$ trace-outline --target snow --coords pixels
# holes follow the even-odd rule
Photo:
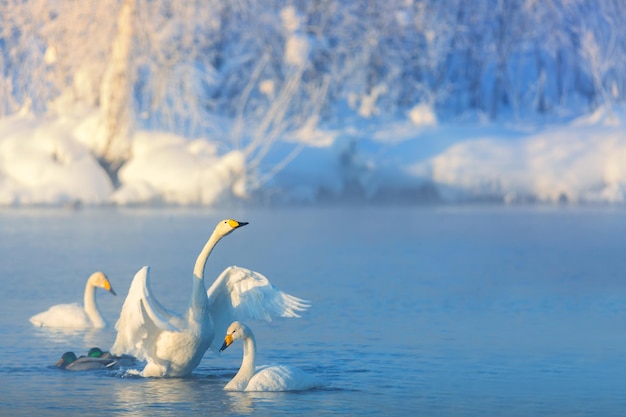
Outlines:
[[[409,112],[409,118],[416,126],[420,126],[437,125],[437,118],[434,111],[431,106],[424,103],[422,103],[413,107]]]
[[[96,160],[85,146],[68,134],[68,127],[60,120],[52,120],[48,119],[38,120],[28,116],[17,116],[3,120],[0,124],[0,186],[0,205],[70,204],[76,201],[82,201],[94,204],[101,204],[107,202],[113,190],[111,182]]]
[[[245,196],[245,189],[233,188],[245,174],[245,161],[242,151],[233,151],[218,157],[216,153],[216,146],[210,142],[200,139],[189,142],[182,138],[168,133],[148,132],[138,132],[133,139],[132,151],[133,157],[120,171],[119,178],[122,185],[111,197],[112,202],[123,205],[150,202],[161,202],[177,204],[191,204],[212,205],[230,190],[241,197]]]
[[[295,66],[301,66],[306,64],[308,60],[309,48],[309,42],[305,34],[300,29],[301,23],[295,7],[289,6],[283,9],[280,14],[283,27],[286,33],[286,37],[284,59],[284,63]]]
[[[119,187],[115,187],[94,156],[98,143],[90,140],[97,125],[91,114],[74,119],[16,115],[0,120],[0,205],[9,206],[85,204],[146,205],[153,204],[198,205],[211,206],[238,201],[254,204],[256,197],[278,203],[307,203],[354,198],[366,201],[379,201],[386,197],[418,202],[426,196],[439,202],[498,201],[509,204],[530,202],[624,204],[626,188],[626,136],[620,122],[620,109],[602,110],[583,118],[551,125],[441,124],[428,106],[419,105],[399,120],[375,120],[361,126],[347,126],[343,129],[323,130],[313,123],[279,139],[258,167],[251,169],[242,150],[228,149],[209,136],[191,140],[169,133],[153,131],[136,131],[131,138],[131,157],[119,172]]]

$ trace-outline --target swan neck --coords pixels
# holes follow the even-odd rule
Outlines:
[[[101,315],[96,302],[95,296],[96,288],[89,281],[85,287],[84,300],[84,308],[87,315],[95,327],[103,327],[105,324],[104,318]]]
[[[253,334],[249,334],[243,341],[243,357],[242,364],[239,371],[232,380],[243,388],[245,388],[255,372],[256,352],[256,342]]]
[[[206,243],[199,255],[196,261],[193,272],[195,277],[201,280],[205,279],[204,278],[204,269],[209,256],[217,243],[220,239],[219,235],[214,231]]]
[[[189,313],[189,318],[195,321],[200,322],[207,312],[209,307],[208,297],[204,281],[203,279],[194,279],[192,290],[192,294],[191,307]]]

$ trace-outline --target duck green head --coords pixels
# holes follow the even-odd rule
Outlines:
[[[94,347],[90,349],[89,350],[87,356],[89,357],[98,358],[102,356],[103,355],[103,351],[98,347]]]
[[[60,360],[54,365],[57,366],[65,366],[72,363],[72,362],[76,361],[77,357],[76,357],[75,353],[70,351],[71,352],[65,352],[62,356]]]

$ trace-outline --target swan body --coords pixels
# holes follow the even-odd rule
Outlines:
[[[223,389],[233,391],[295,391],[312,389],[322,386],[322,382],[316,377],[294,366],[278,365],[256,367],[256,343],[254,335],[248,326],[234,321],[228,329],[220,351],[224,350],[236,340],[243,340],[243,359],[241,367],[235,376]]]
[[[75,353],[70,351],[64,353],[59,361],[54,365],[65,370],[79,371],[103,369],[111,368],[116,365],[116,361],[112,359],[95,358],[86,356],[76,357]]]
[[[107,276],[102,272],[95,272],[88,278],[85,289],[84,295],[83,304],[75,303],[54,305],[47,310],[31,317],[30,320],[34,325],[41,327],[68,328],[81,329],[92,328],[102,328],[106,326],[106,322],[99,310],[96,301],[96,288],[102,288],[114,295],[116,295]]]
[[[185,376],[190,374],[195,368],[210,345],[214,335],[213,329],[209,314],[209,302],[204,281],[204,268],[208,257],[218,242],[233,231],[247,224],[230,219],[219,222],[197,258],[193,273],[192,295],[189,309],[181,316],[164,308],[153,296],[149,280],[149,267],[143,267],[138,271],[133,280],[116,326],[117,334],[111,353],[115,355],[127,353],[148,361],[142,372],[143,376],[161,377],[166,376]]]
[[[207,291],[204,282],[204,268],[208,257],[219,240],[246,223],[230,219],[220,221],[198,257],[194,266],[191,303],[185,314],[181,315],[172,312],[162,306],[155,298],[150,287],[149,276],[150,267],[144,267],[135,275],[116,326],[117,336],[111,351],[115,356],[126,352],[148,362],[142,372],[142,376],[163,377],[188,376],[198,364],[209,347],[218,350],[212,344],[215,334],[223,334],[228,324],[234,320],[260,319],[269,320],[274,316],[297,317],[297,312],[309,307],[305,301],[279,291],[261,274],[239,267],[229,267],[223,272]]]

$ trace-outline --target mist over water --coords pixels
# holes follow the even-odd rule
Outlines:
[[[267,210],[141,209],[104,208],[79,210],[27,209],[0,211],[0,283],[0,380],[0,414],[7,415],[225,415],[458,415],[590,415],[619,416],[624,410],[623,388],[626,311],[626,261],[621,250],[626,230],[626,213],[617,208],[440,206],[416,208],[308,208]],[[164,306],[181,313],[189,301],[193,262],[217,221],[228,216],[251,224],[221,241],[206,268],[207,285],[227,266],[234,264],[262,272],[280,289],[313,302],[301,319],[280,319],[268,324],[249,322],[257,337],[259,363],[296,365],[326,381],[325,389],[296,393],[227,393],[221,389],[236,372],[241,360],[241,346],[234,346],[219,355],[209,351],[189,379],[145,379],[120,371],[85,373],[65,372],[51,367],[67,349],[83,354],[92,346],[110,348],[115,337],[114,325],[134,274],[142,265],[151,265],[153,291]],[[98,292],[97,301],[110,326],[104,330],[67,332],[33,327],[27,318],[57,303],[80,302],[88,274],[99,269],[106,272],[119,296]]]

